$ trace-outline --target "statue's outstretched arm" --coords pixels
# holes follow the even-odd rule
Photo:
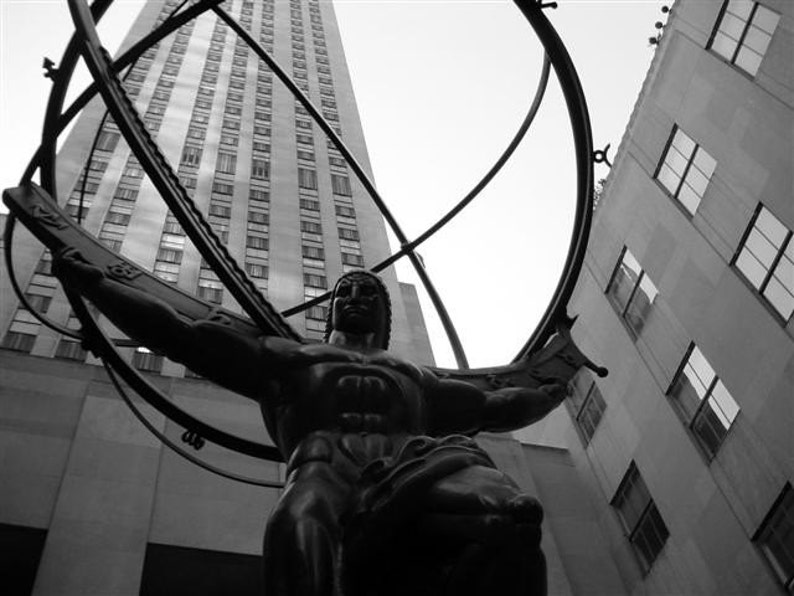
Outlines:
[[[546,384],[535,388],[527,387],[509,387],[493,390],[484,390],[468,382],[457,380],[442,379],[432,384],[429,393],[432,433],[437,434],[454,433],[473,434],[480,431],[502,432],[519,429],[543,418],[564,400],[566,393],[565,386],[558,383]]]
[[[237,332],[220,322],[209,320],[193,321],[182,316],[167,302],[131,286],[120,283],[105,275],[101,269],[83,260],[79,252],[73,249],[66,249],[54,255],[53,270],[65,286],[72,288],[88,299],[115,325],[124,333],[149,348],[187,366],[195,372],[239,393],[255,399],[261,399],[265,383],[268,355],[262,340],[258,337]]]
[[[553,383],[534,388],[522,387],[509,387],[487,392],[483,410],[483,419],[482,430],[497,432],[516,430],[542,419],[562,402],[566,395],[566,388],[563,384]]]

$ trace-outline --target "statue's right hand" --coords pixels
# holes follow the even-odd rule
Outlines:
[[[53,273],[66,284],[78,288],[84,288],[94,284],[101,280],[105,276],[100,268],[88,262],[76,248],[70,247],[66,247],[56,252],[53,256]]]

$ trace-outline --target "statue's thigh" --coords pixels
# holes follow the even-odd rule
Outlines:
[[[542,508],[535,498],[522,492],[518,486],[505,474],[496,469],[483,466],[471,466],[446,477],[434,485],[428,495],[425,511],[418,525],[426,539],[464,543],[469,542],[499,543],[516,540],[535,547],[540,541],[540,526],[543,516]]]
[[[428,495],[427,509],[434,512],[445,513],[483,513],[496,512],[508,507],[511,502],[522,496],[521,490],[509,476],[495,468],[475,465],[463,469],[443,478],[432,487]]]

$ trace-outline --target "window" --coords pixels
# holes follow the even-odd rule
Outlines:
[[[713,51],[752,76],[756,74],[769,45],[780,16],[759,3],[746,0],[728,0],[724,5],[708,46]]]
[[[697,209],[716,166],[716,161],[679,128],[675,126],[663,158],[660,164],[655,177],[686,209],[692,216]]]
[[[341,176],[336,174],[331,174],[332,186],[332,192],[335,194],[345,196],[351,196],[352,192],[349,179],[345,176]]]
[[[356,213],[354,209],[350,207],[342,205],[335,205],[335,210],[337,215],[345,217],[355,218]]]
[[[698,444],[710,460],[714,457],[738,414],[740,408],[694,342],[690,347],[674,380],[668,393],[676,405],[679,413],[695,437]]]
[[[306,312],[306,318],[311,319],[324,321],[327,319],[328,307],[320,305],[316,305],[308,308]]]
[[[230,174],[234,174],[236,169],[236,155],[232,153],[218,152],[217,158],[216,171],[221,173]]]
[[[303,257],[314,259],[323,260],[325,257],[324,250],[322,247],[303,245],[302,248],[302,253]]]
[[[179,250],[176,250],[164,248],[159,248],[156,259],[160,261],[177,264],[181,263],[183,253]]]
[[[231,195],[233,192],[233,184],[225,183],[217,181],[214,181],[212,187],[212,191],[219,194],[224,195]]]
[[[268,237],[253,236],[249,235],[246,238],[246,247],[251,248],[263,250],[268,248]]]
[[[201,147],[185,146],[183,152],[181,160],[181,164],[188,166],[197,166],[199,165],[202,153]]]
[[[792,231],[787,229],[765,206],[759,205],[741,243],[738,253],[733,263],[758,292],[770,303],[786,322],[794,311],[794,242],[792,242]]]
[[[338,232],[339,238],[350,240],[359,240],[359,236],[358,231],[354,229],[342,228],[338,228]]]
[[[364,261],[362,256],[357,254],[342,252],[341,255],[343,265],[349,265],[357,267],[364,267]]]
[[[304,189],[317,190],[317,180],[316,171],[305,168],[299,167],[298,168],[299,187]]]
[[[115,211],[108,211],[105,220],[106,223],[110,223],[115,224],[127,226],[130,220],[130,215],[127,213],[123,213]]]
[[[305,286],[319,288],[323,289],[327,289],[327,281],[326,277],[321,275],[304,273],[303,276]]]
[[[254,141],[253,144],[253,150],[258,152],[269,153],[270,149],[270,145],[268,143],[264,143],[259,141]]]
[[[314,159],[314,154],[311,152],[298,149],[297,154],[298,159],[300,159],[308,161],[313,161]]]
[[[648,572],[661,551],[669,534],[665,524],[634,462],[632,462],[618,489],[611,505],[616,509],[632,546],[643,568],[644,572]]]
[[[57,358],[81,361],[84,361],[86,357],[86,352],[81,346],[80,342],[64,338],[62,338],[59,342],[56,349],[55,356]]]
[[[790,483],[786,483],[783,490],[753,539],[759,546],[775,572],[789,593],[794,589],[794,490]]]
[[[321,223],[303,220],[301,222],[301,232],[307,232],[315,234],[322,234],[322,229],[320,224]]]
[[[198,284],[198,295],[201,299],[218,304],[222,303],[223,295],[223,290],[221,282],[209,279],[199,279]]]
[[[266,279],[268,276],[268,267],[265,265],[253,263],[246,263],[245,265],[246,271],[250,276],[255,278]]]
[[[96,149],[106,151],[113,151],[117,144],[120,137],[120,133],[111,132],[103,130],[100,134],[97,142]]]
[[[249,200],[254,201],[265,202],[269,202],[269,192],[263,189],[251,188],[249,192]]]
[[[304,198],[300,198],[299,204],[301,209],[305,209],[311,211],[315,211],[320,212],[320,202],[313,200]]]
[[[269,179],[269,162],[263,159],[259,158],[253,158],[251,168],[251,177],[255,179],[265,180]]]
[[[154,353],[143,347],[138,347],[133,354],[133,366],[139,370],[159,373],[161,371],[163,363],[163,357]]]
[[[626,323],[630,331],[635,337],[639,335],[644,325],[658,291],[654,284],[642,269],[637,261],[627,247],[624,247],[621,257],[617,265],[607,290],[607,295],[618,313]]]

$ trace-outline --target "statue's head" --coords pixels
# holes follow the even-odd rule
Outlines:
[[[389,343],[391,327],[391,304],[388,290],[380,277],[365,270],[355,270],[340,277],[333,290],[326,326],[325,338],[327,342],[333,330],[357,334],[375,333],[377,346],[386,350]]]

